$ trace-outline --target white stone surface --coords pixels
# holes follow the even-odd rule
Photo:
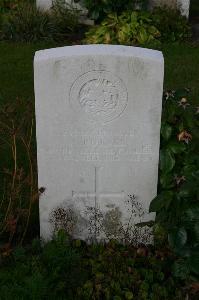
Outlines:
[[[47,10],[51,8],[52,4],[52,0],[36,0],[37,7]]]
[[[167,6],[174,9],[176,8],[176,1],[178,0],[149,0],[149,5],[152,9],[153,8],[157,6],[163,6],[161,7]]]
[[[180,9],[182,15],[187,17],[187,18],[189,17],[190,5],[190,0],[177,0],[177,4],[179,9]]]
[[[39,7],[46,10],[50,9],[53,3],[53,0],[36,0],[37,6],[38,7]],[[79,3],[75,3],[74,0],[65,0],[66,4],[67,3],[76,9],[77,9],[83,12],[84,14],[87,13],[87,9],[82,5],[81,0]]]
[[[140,241],[146,243],[151,239],[148,227],[138,228],[133,224],[153,219],[154,215],[147,214],[150,202],[156,195],[158,171],[160,126],[163,84],[164,62],[162,53],[158,51],[133,47],[104,45],[88,45],[86,46],[71,46],[40,51],[36,52],[34,64],[37,140],[38,177],[39,187],[44,187],[45,191],[40,198],[40,220],[41,236],[45,239],[51,238],[54,231],[63,227],[74,237],[86,240],[105,240],[112,238],[133,240],[135,244]]]
[[[189,15],[190,5],[190,0],[149,0],[149,4],[150,8],[153,8],[157,6],[167,6],[173,9],[174,9],[178,8],[181,12],[182,15],[187,17],[188,19]]]

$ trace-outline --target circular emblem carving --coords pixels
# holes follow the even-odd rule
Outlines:
[[[105,71],[91,71],[80,76],[73,84],[70,91],[70,102],[72,106],[75,111],[85,115],[87,119],[94,121],[108,122],[120,116],[126,107],[128,99],[127,91],[125,86],[121,79],[109,72]]]

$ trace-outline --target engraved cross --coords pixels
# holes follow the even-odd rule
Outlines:
[[[94,192],[80,192],[72,191],[72,198],[76,198],[75,199],[79,198],[90,199],[94,199],[94,208],[97,209],[98,203],[101,201],[99,200],[105,198],[109,197],[114,198],[119,198],[125,200],[125,197],[126,195],[124,191],[118,192],[109,192],[101,193],[99,190],[99,171],[100,167],[95,167],[94,170],[95,174],[94,175]]]

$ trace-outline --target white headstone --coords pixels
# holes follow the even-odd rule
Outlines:
[[[187,17],[187,18],[189,17],[190,5],[190,0],[177,0],[177,4],[179,9],[180,9],[182,15]]]
[[[147,226],[142,228],[133,225],[137,223],[152,220],[155,216],[148,214],[149,203],[156,196],[157,188],[159,149],[159,143],[161,116],[164,63],[162,53],[158,51],[133,47],[104,45],[89,45],[87,46],[71,46],[40,51],[36,52],[34,64],[36,108],[37,142],[38,174],[39,187],[46,188],[40,199],[40,220],[41,236],[45,239],[49,239],[56,230],[63,228],[75,238],[87,240],[106,240],[113,238],[120,240],[127,239],[136,242],[148,243],[151,238],[150,230]]]
[[[52,0],[36,0],[37,7],[47,10],[51,8],[52,4]]]
[[[167,6],[173,9],[179,9],[182,15],[187,17],[188,19],[189,15],[190,5],[190,0],[149,0],[149,7],[152,8],[156,7],[157,6],[163,6],[161,7]]]
[[[81,0],[78,2],[73,1],[75,0],[65,0],[65,2],[69,4],[72,9],[72,7],[79,10],[84,14],[87,14],[87,10],[83,5]],[[51,0],[36,0],[37,7],[39,7],[43,9],[47,10],[51,8],[53,4],[53,2],[57,2],[54,0],[55,1]]]

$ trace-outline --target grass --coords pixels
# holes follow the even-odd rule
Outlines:
[[[0,91],[1,103],[6,103],[14,101],[17,97],[34,100],[33,66],[33,60],[35,51],[46,48],[55,47],[55,45],[51,43],[25,44],[12,43],[8,42],[0,42]],[[162,50],[165,57],[165,80],[164,89],[174,89],[186,87],[191,88],[194,102],[197,103],[199,96],[199,78],[198,74],[199,66],[199,46],[185,44],[180,45],[165,45]]]
[[[199,45],[194,45],[183,44],[179,45],[172,45],[164,46],[162,50],[165,58],[165,76],[164,89],[176,89],[186,87],[190,88],[192,97],[194,103],[199,104],[199,78],[198,74],[199,66]]]
[[[16,97],[24,98],[29,99],[33,99],[34,95],[33,70],[33,60],[35,51],[53,46],[52,44],[48,43],[31,44],[11,43],[1,42],[0,45],[0,90],[1,102],[5,103],[15,101]]]

